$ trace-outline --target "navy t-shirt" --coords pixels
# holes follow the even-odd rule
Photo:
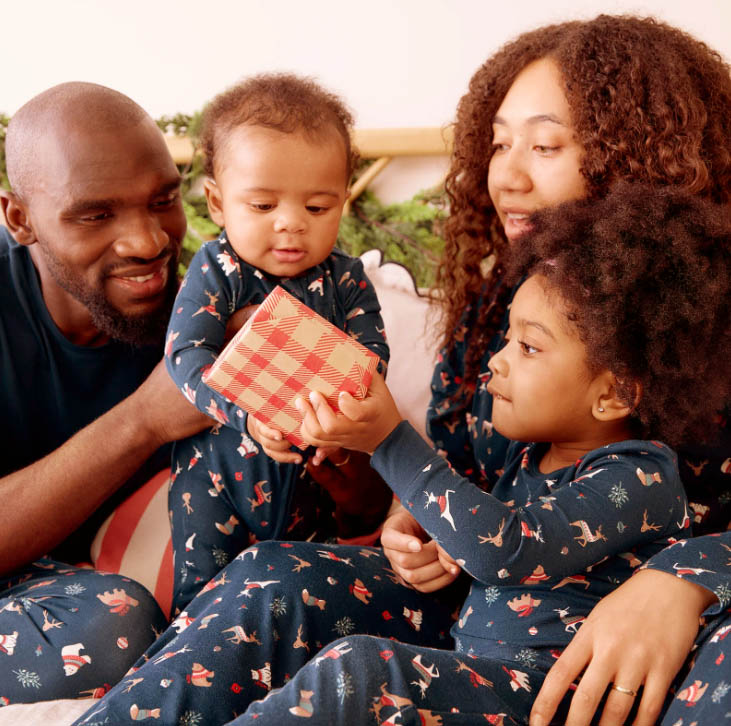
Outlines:
[[[146,377],[162,356],[162,346],[137,348],[115,341],[96,347],[77,346],[66,339],[55,325],[44,303],[39,279],[27,248],[16,243],[5,227],[0,227],[0,409],[0,476],[6,475],[36,461],[57,448],[78,431],[132,393]],[[92,520],[89,529],[99,525],[102,517],[102,512]],[[104,507],[105,512],[121,495]],[[165,464],[164,459],[158,459],[153,469],[160,463]]]

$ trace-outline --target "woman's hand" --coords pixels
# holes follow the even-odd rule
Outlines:
[[[296,399],[296,406],[303,415],[301,434],[307,443],[320,447],[340,446],[353,450],[372,453],[400,422],[401,417],[382,376],[375,374],[366,399],[360,401],[346,393],[341,393],[338,399],[338,405],[342,413],[336,414],[321,394],[316,392],[310,394],[309,401],[302,398]]]
[[[388,559],[394,572],[415,589],[421,592],[432,592],[451,584],[459,574],[460,570],[452,558],[433,540],[429,539],[428,535],[414,518],[405,508],[399,506],[388,518],[384,524],[381,536],[381,542],[384,553]]]
[[[247,427],[249,435],[260,444],[264,452],[275,461],[282,463],[293,463],[298,464],[302,462],[302,456],[297,452],[291,450],[291,445],[289,441],[285,439],[281,431],[266,425],[259,421],[254,416],[250,415],[247,418]]]
[[[565,726],[588,726],[607,687],[613,684],[635,691],[644,686],[634,726],[653,726],[657,721],[670,684],[690,652],[699,627],[699,616],[714,600],[713,592],[664,572],[647,569],[638,572],[616,590],[604,597],[595,607],[548,674],[532,708],[530,726],[544,726],[550,722],[562,698],[574,680],[581,675],[581,680],[574,693]],[[618,726],[623,725],[636,698],[610,689],[599,726]]]

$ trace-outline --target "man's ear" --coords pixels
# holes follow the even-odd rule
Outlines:
[[[5,224],[18,244],[29,246],[38,241],[30,222],[27,205],[15,193],[5,190],[0,190],[0,203],[5,220]]]
[[[225,227],[223,211],[223,205],[221,192],[214,179],[207,177],[204,181],[204,191],[210,216],[213,221],[221,228]]]
[[[605,371],[596,378],[598,384],[592,407],[592,413],[595,419],[602,421],[617,421],[629,417],[638,404],[642,394],[641,385],[637,382],[629,384],[616,378],[614,374],[609,371]],[[627,402],[630,397],[633,403]]]

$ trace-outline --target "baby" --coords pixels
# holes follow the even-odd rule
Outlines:
[[[169,498],[175,566],[173,609],[177,613],[231,559],[253,541],[284,537],[297,539],[324,536],[328,520],[319,488],[305,480],[301,453],[292,449],[281,433],[254,418],[206,386],[201,377],[224,347],[227,321],[236,310],[261,303],[277,284],[388,362],[389,355],[378,300],[360,262],[335,248],[341,216],[356,155],[349,140],[353,119],[340,100],[310,80],[287,74],[255,76],[217,96],[204,112],[200,137],[206,170],[205,193],[211,218],[224,229],[219,238],[204,245],[194,257],[179,291],[167,335],[165,358],[170,374],[189,401],[218,422],[212,429],[175,444],[172,460],[173,473]]]

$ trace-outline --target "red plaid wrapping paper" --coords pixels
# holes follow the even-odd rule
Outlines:
[[[298,433],[302,418],[293,403],[297,395],[305,397],[311,391],[317,391],[324,395],[333,409],[338,412],[337,399],[338,393],[345,390],[360,400],[365,396],[380,358],[277,285],[265,299],[254,314],[232,339],[203,377],[206,384],[261,421],[280,430],[290,442],[302,449],[307,447]]]

